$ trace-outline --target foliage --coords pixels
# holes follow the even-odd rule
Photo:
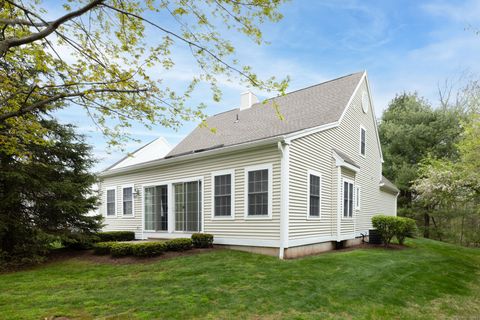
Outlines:
[[[192,248],[192,240],[188,238],[179,238],[175,239],[172,239],[165,242],[165,246],[167,251],[183,251],[188,250]]]
[[[0,275],[0,303],[2,307],[2,319],[42,319],[61,316],[72,319],[138,318],[151,319],[397,319],[476,319],[480,313],[480,253],[478,249],[465,248],[435,241],[418,238],[407,240],[408,250],[361,249],[339,252],[334,252],[286,261],[274,257],[229,250],[216,250],[201,254],[154,261],[150,263],[104,263],[78,258],[52,262],[40,268]]]
[[[91,249],[94,243],[98,241],[99,240],[97,236],[98,235],[88,233],[76,232],[71,232],[73,233],[69,234],[61,240],[62,245],[67,248],[69,249],[76,250],[82,250]]]
[[[406,237],[413,237],[415,234],[417,229],[416,222],[414,219],[412,219],[404,217],[396,217],[397,219],[395,236],[400,244],[403,245]]]
[[[274,77],[261,80],[249,66],[240,64],[235,58],[235,45],[229,40],[233,30],[235,35],[241,34],[259,45],[263,44],[261,26],[266,22],[278,22],[282,17],[278,8],[284,0],[257,0],[245,3],[231,0],[213,1],[182,1],[154,0],[142,1],[120,0],[64,1],[48,5],[50,10],[38,0],[16,1],[0,0],[0,104],[0,145],[3,153],[11,155],[28,154],[28,149],[21,147],[26,143],[43,144],[48,142],[41,138],[45,131],[38,119],[38,115],[63,108],[68,104],[82,109],[103,134],[109,138],[111,147],[121,144],[129,138],[129,128],[133,122],[141,123],[150,128],[153,124],[177,129],[183,120],[204,119],[204,104],[188,106],[189,100],[199,86],[201,90],[210,88],[213,101],[221,100],[220,81],[236,81],[263,91],[273,91],[284,94],[289,78],[277,81]],[[185,72],[180,68],[188,63],[188,57],[196,67],[192,72],[189,84],[184,88],[174,88],[162,78],[165,74]],[[179,58],[185,51],[187,59]]]
[[[212,234],[198,233],[193,233],[191,237],[193,246],[196,248],[208,248],[213,246],[213,243],[214,237]]]
[[[104,242],[119,241],[131,241],[135,240],[135,233],[131,231],[110,231],[106,232],[101,232],[97,233],[97,237],[98,237],[100,241]]]
[[[90,147],[86,145],[82,137],[76,135],[70,126],[63,126],[52,120],[42,120],[41,125],[48,130],[43,139],[49,140],[49,146],[33,144],[27,146],[31,153],[31,158],[14,157],[0,151],[0,193],[2,197],[0,203],[0,250],[4,259],[20,262],[29,259],[35,260],[45,254],[48,249],[50,243],[60,238],[64,241],[73,240],[80,240],[79,235],[86,237],[92,236],[101,226],[101,217],[88,215],[97,206],[97,198],[91,188],[96,179],[89,171],[93,163],[91,158]]]
[[[414,201],[433,210],[432,218],[434,223],[436,238],[466,245],[480,246],[480,205],[480,116],[473,113],[463,125],[465,130],[460,141],[456,146],[459,153],[459,159],[454,161],[429,157],[422,162],[420,169],[420,177],[416,179],[413,187],[418,195]]]
[[[434,109],[423,99],[416,94],[405,93],[395,97],[384,112],[379,127],[379,132],[384,160],[383,170],[385,175],[402,191],[398,201],[401,207],[409,207],[412,200],[412,183],[418,176],[418,164],[428,155],[440,158],[456,159],[458,155],[455,145],[458,141],[462,132],[461,122],[464,116],[460,111],[454,108],[440,108]]]
[[[133,247],[132,254],[137,257],[151,257],[161,255],[165,250],[165,243],[162,241],[151,241],[149,242],[142,242],[134,245]]]
[[[372,217],[372,224],[375,229],[379,232],[383,242],[385,246],[388,246],[393,238],[398,232],[397,226],[398,224],[398,218],[394,216],[377,215]]]
[[[110,254],[111,249],[112,245],[113,245],[118,242],[112,241],[108,241],[110,242],[98,242],[93,245],[93,249],[95,254],[100,255],[106,255]]]
[[[111,256],[117,258],[122,257],[129,256],[133,255],[133,247],[137,244],[133,244],[129,242],[115,242],[110,245],[110,252]]]

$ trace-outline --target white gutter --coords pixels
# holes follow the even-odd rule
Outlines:
[[[197,153],[188,154],[179,156],[175,156],[171,158],[164,158],[150,161],[126,167],[101,172],[97,175],[104,178],[137,171],[159,166],[182,162],[214,155],[220,154],[251,148],[262,146],[279,142],[280,141],[285,141],[284,136],[277,136],[270,138],[229,146],[216,149],[208,150]]]

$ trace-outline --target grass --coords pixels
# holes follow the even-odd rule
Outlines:
[[[45,265],[29,270],[0,275],[0,319],[41,319],[57,315],[81,319],[195,319],[234,319],[238,318],[255,319],[316,319],[321,318],[344,319],[383,319],[387,318],[418,319],[473,318],[480,314],[480,251],[423,239],[408,240],[409,250],[364,249],[335,252],[294,260],[281,261],[277,258],[235,251],[222,250],[142,264],[127,264],[119,265],[95,263],[76,258]]]

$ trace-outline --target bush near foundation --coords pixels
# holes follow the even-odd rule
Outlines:
[[[198,248],[208,248],[213,247],[213,242],[214,238],[212,234],[199,233],[195,233],[191,236],[193,247]]]
[[[385,246],[389,245],[394,237],[396,237],[399,243],[403,244],[406,237],[414,235],[416,228],[415,221],[409,218],[392,216],[380,215],[372,217],[372,224],[375,229],[379,232],[382,242]]]
[[[97,233],[97,237],[99,238],[99,242],[121,241],[131,241],[135,240],[135,233],[131,231],[110,231],[108,232],[101,232]]]
[[[165,242],[166,250],[169,251],[183,251],[188,250],[192,248],[192,240],[188,238],[179,238],[175,239],[169,240]]]

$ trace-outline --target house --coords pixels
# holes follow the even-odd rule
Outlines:
[[[296,91],[261,103],[251,92],[242,94],[240,107],[207,118],[208,127],[199,126],[165,155],[153,160],[123,166],[118,164],[101,173],[102,206],[101,211],[105,218],[106,230],[133,230],[138,239],[187,237],[194,232],[213,233],[216,243],[234,248],[291,258],[330,249],[338,242],[348,245],[359,242],[362,234],[367,234],[371,226],[371,217],[376,214],[396,215],[397,188],[382,175],[382,154],[374,111],[366,72],[359,72]],[[216,128],[215,134],[209,128]]]

